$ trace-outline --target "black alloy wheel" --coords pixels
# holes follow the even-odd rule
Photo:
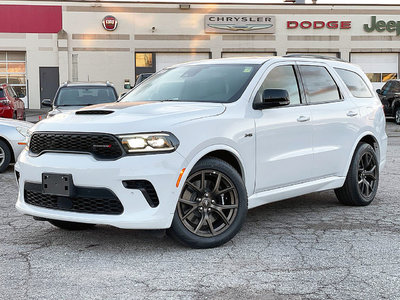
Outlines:
[[[374,191],[377,184],[377,176],[378,178],[377,169],[378,171],[376,159],[370,152],[366,152],[359,158],[358,169],[358,185],[359,191],[365,198],[369,198]]]
[[[242,179],[235,169],[224,161],[214,158],[206,158],[197,164],[189,175],[184,184],[177,205],[176,211],[171,229],[169,230],[175,238],[187,245],[196,248],[207,248],[219,246],[232,238],[240,229],[244,221],[247,210],[247,197]]]
[[[379,177],[379,164],[376,153],[373,147],[366,143],[360,143],[357,147],[353,156],[344,185],[341,188],[335,189],[335,193],[339,201],[343,204],[357,206],[365,206],[370,204],[374,199],[378,189]]]

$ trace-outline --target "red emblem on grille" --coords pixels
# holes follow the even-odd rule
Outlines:
[[[109,16],[104,17],[102,21],[102,24],[105,30],[112,31],[114,31],[117,27],[118,23],[117,19],[113,16],[107,15]]]

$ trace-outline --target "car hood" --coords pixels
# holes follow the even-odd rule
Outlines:
[[[220,103],[177,102],[169,101],[147,101],[145,102],[123,102],[103,104],[85,107],[79,110],[56,115],[52,118],[41,121],[35,126],[34,131],[51,131],[84,132],[104,132],[116,134],[156,131],[168,131],[172,125],[196,119],[203,118],[222,114],[225,110],[225,106]]]
[[[16,120],[12,119],[0,118],[0,125],[2,125],[12,127],[27,127],[29,128],[33,126],[34,124],[29,122]]]

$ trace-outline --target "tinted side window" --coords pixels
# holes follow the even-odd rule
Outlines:
[[[335,68],[336,71],[341,78],[344,82],[354,97],[363,98],[373,97],[370,91],[364,81],[357,73],[343,69]]]
[[[299,66],[308,102],[311,103],[322,103],[336,101],[340,99],[339,89],[331,76],[325,67],[319,66]]]
[[[261,101],[263,92],[266,89],[283,89],[288,91],[289,95],[290,104],[300,104],[299,90],[297,81],[293,66],[278,66],[269,72],[269,73],[262,84],[256,96],[256,101]]]
[[[393,81],[391,86],[390,91],[392,93],[399,93],[400,91],[400,82],[396,81]]]
[[[0,98],[4,98],[5,97],[5,93],[4,93],[3,89],[0,89]]]

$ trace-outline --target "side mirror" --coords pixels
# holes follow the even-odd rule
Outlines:
[[[124,89],[132,89],[132,87],[130,83],[125,83],[124,85]]]
[[[260,102],[254,102],[253,104],[253,108],[259,110],[273,107],[289,105],[290,103],[288,90],[278,89],[267,89],[263,91],[262,97],[262,101]]]
[[[43,99],[41,103],[43,106],[51,107],[52,106],[52,102],[51,99]]]
[[[382,93],[381,89],[377,89],[376,92],[377,94],[381,94]]]

